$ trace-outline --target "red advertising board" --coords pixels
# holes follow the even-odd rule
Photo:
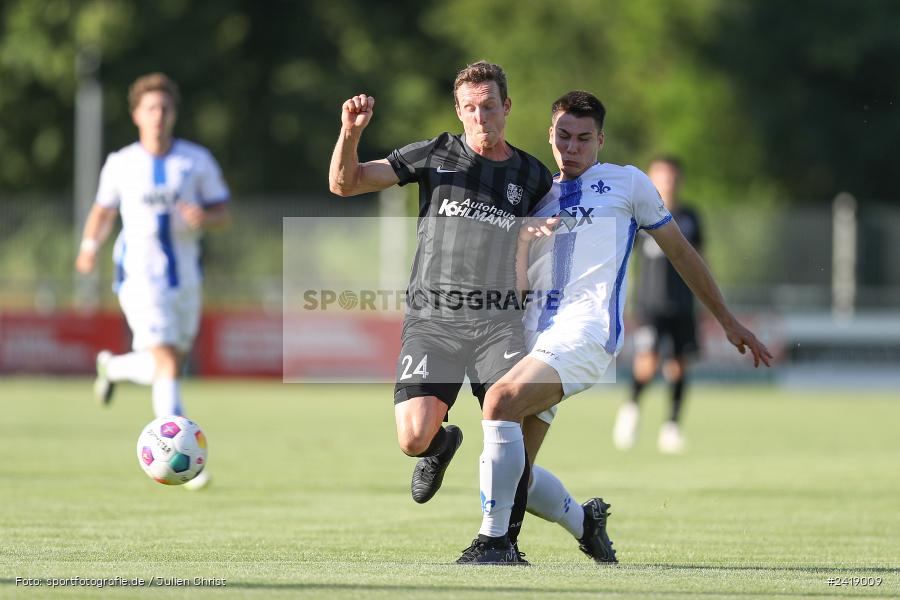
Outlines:
[[[0,373],[82,374],[94,371],[96,354],[104,348],[120,353],[127,349],[129,338],[124,318],[118,313],[101,313],[81,314],[74,311],[48,314],[26,313],[0,313]]]
[[[204,376],[284,377],[288,380],[392,380],[400,339],[400,318],[396,317],[300,315],[283,319],[281,313],[250,312],[215,312],[204,315],[191,359],[191,372]],[[130,335],[123,317],[117,312],[90,313],[84,314],[73,312],[46,314],[17,312],[0,314],[0,373],[55,374],[93,374],[96,354],[105,348],[118,353],[129,351]]]
[[[202,376],[236,376],[281,377],[282,357],[282,315],[259,312],[218,312],[204,314],[192,358],[193,371]]]
[[[306,313],[283,316],[279,313],[249,312],[214,312],[204,315],[191,359],[190,371],[197,375],[221,377],[240,376],[282,378],[286,381],[392,381],[400,344],[401,316],[354,314],[327,315]],[[96,353],[105,348],[118,353],[129,351],[130,335],[123,317],[117,312],[89,313],[66,312],[47,314],[21,313],[0,313],[0,373],[57,374],[92,374]],[[706,315],[700,319],[699,337],[701,351],[696,367],[752,371],[752,361],[734,351],[723,335],[719,325]],[[784,334],[780,319],[770,315],[742,315],[742,321],[767,340],[777,359],[784,345]],[[630,336],[626,336],[626,344],[620,361],[630,361]]]
[[[400,348],[401,316],[323,316],[302,314],[285,316],[283,376],[286,381],[304,380],[343,381],[393,381],[395,377],[395,366]]]

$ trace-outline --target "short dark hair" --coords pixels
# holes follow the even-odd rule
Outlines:
[[[649,165],[656,163],[662,163],[667,164],[677,171],[679,175],[683,173],[682,161],[677,156],[665,154],[661,154],[653,157],[650,162]]]
[[[606,109],[600,100],[590,93],[585,91],[575,90],[565,94],[555,101],[552,106],[551,113],[552,119],[559,113],[563,112],[571,114],[577,117],[590,117],[594,119],[597,124],[598,131],[602,131],[606,112]]]
[[[502,67],[484,60],[479,61],[468,65],[458,73],[455,79],[453,88],[454,102],[458,104],[457,97],[457,91],[462,84],[478,84],[493,81],[497,84],[500,93],[501,101],[505,102],[508,96],[507,77]]]
[[[129,89],[128,98],[130,111],[132,112],[136,109],[145,93],[156,91],[164,92],[170,96],[177,107],[180,101],[180,96],[178,85],[164,73],[155,72],[140,77],[132,83]]]

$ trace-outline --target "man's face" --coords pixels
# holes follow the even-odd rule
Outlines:
[[[500,96],[499,88],[496,82],[491,81],[477,84],[464,83],[456,90],[456,114],[463,124],[468,143],[477,148],[490,149],[498,145],[503,138],[506,119],[512,104],[508,97],[504,102]]]
[[[602,148],[604,140],[603,133],[598,130],[596,121],[591,117],[577,117],[569,113],[561,112],[556,115],[550,130],[550,142],[557,165],[564,180],[575,179],[596,163],[598,151]]]
[[[671,208],[670,204],[676,199],[677,191],[680,179],[680,174],[677,168],[668,162],[662,161],[654,161],[650,166],[647,173],[650,179],[661,195],[667,208]]]
[[[149,137],[159,139],[167,139],[171,137],[176,118],[174,102],[171,96],[165,92],[159,91],[151,91],[143,94],[132,114],[133,121],[139,130],[141,137]]]

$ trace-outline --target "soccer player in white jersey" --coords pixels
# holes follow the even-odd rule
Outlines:
[[[132,118],[139,132],[139,140],[109,155],[101,172],[96,200],[86,221],[76,267],[82,273],[92,272],[98,250],[109,235],[119,213],[123,225],[113,249],[116,268],[116,291],[133,336],[133,351],[119,356],[103,350],[98,356],[95,392],[102,404],[110,404],[115,382],[129,381],[152,386],[152,407],[156,416],[183,415],[179,381],[182,362],[189,351],[198,330],[201,312],[201,272],[199,242],[204,230],[224,228],[230,221],[229,191],[216,161],[207,149],[191,142],[173,137],[179,93],[176,83],[160,72],[138,78],[130,88],[128,98]],[[189,483],[200,488],[209,480],[206,471]]]
[[[553,103],[550,142],[560,172],[551,191],[533,212],[535,217],[560,217],[560,223],[551,237],[541,236],[539,229],[529,249],[524,243],[519,253],[529,255],[527,275],[530,288],[546,295],[526,309],[525,326],[530,352],[486,393],[483,410],[484,449],[479,461],[483,520],[478,538],[487,558],[490,549],[504,544],[516,486],[526,466],[526,445],[533,461],[560,401],[598,383],[622,345],[625,280],[628,260],[637,230],[644,229],[653,237],[691,289],[717,319],[729,341],[742,353],[751,350],[755,367],[772,359],[766,347],[731,314],[705,263],[684,238],[647,176],[637,168],[597,162],[597,156],[604,143],[603,124],[605,109],[598,99],[587,92],[573,91]],[[565,526],[580,543],[580,548],[597,562],[617,562],[606,532],[607,504],[597,497],[579,506],[556,477],[535,465],[529,490],[528,511]],[[470,552],[462,563],[489,563]]]

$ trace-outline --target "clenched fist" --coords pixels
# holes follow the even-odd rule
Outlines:
[[[346,129],[360,131],[366,127],[371,119],[373,112],[375,100],[374,97],[362,94],[353,97],[344,102],[342,106],[342,126]]]

